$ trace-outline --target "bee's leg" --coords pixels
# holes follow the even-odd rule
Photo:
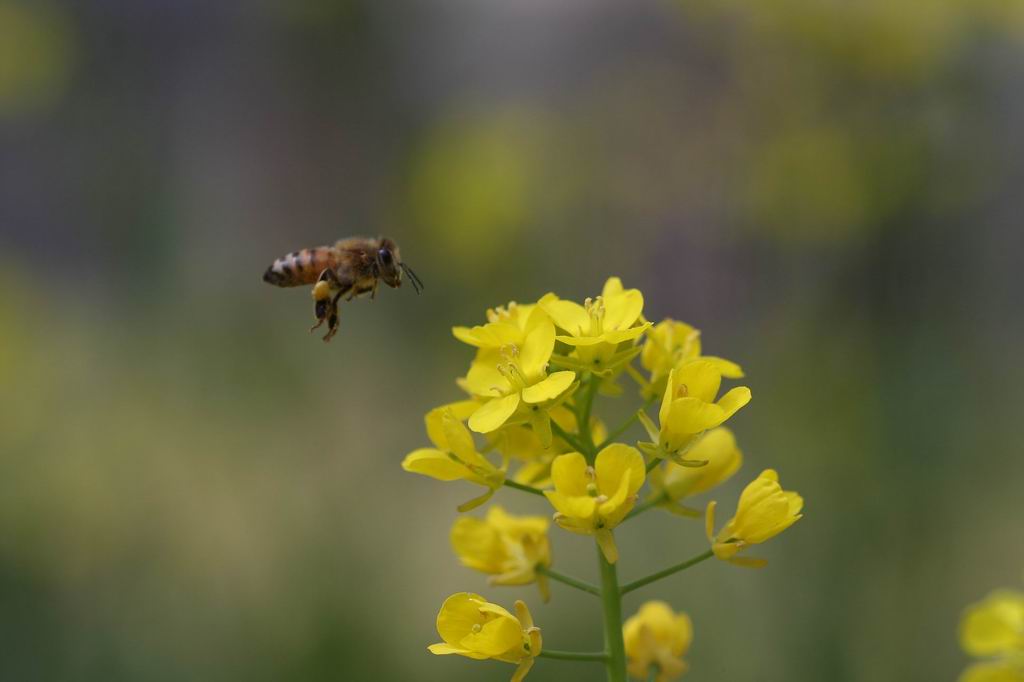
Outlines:
[[[310,329],[310,332],[320,327],[328,318],[332,308],[331,302],[332,290],[330,285],[327,280],[321,279],[314,287],[312,294],[314,299],[315,317],[317,321]]]
[[[311,332],[321,326],[326,319],[329,323],[332,316],[335,321],[334,327],[336,327],[337,313],[337,301],[340,294],[334,295],[335,290],[346,290],[346,284],[339,280],[333,268],[325,268],[320,274],[312,292],[315,305],[315,317],[317,321],[310,329]]]
[[[328,331],[323,338],[323,342],[329,342],[337,332],[339,325],[338,308],[337,303],[344,292],[343,290],[335,294],[329,303],[329,313],[327,317]]]
[[[376,293],[378,285],[379,279],[375,278],[374,279],[373,284],[371,292],[371,300],[374,300],[375,298]]]

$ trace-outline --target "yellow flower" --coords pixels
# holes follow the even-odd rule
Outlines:
[[[509,345],[502,349],[503,361],[498,361],[491,353],[484,353],[473,362],[467,375],[461,383],[466,390],[485,401],[469,418],[469,428],[478,433],[490,433],[508,423],[529,423],[546,445],[551,443],[551,434],[549,409],[568,397],[575,380],[575,373],[571,371],[560,371],[547,375],[546,368],[554,348],[555,330],[550,320],[543,316],[526,335],[521,345]]]
[[[692,643],[693,630],[690,618],[684,613],[674,613],[670,606],[662,601],[649,601],[642,605],[637,614],[627,619],[623,629],[629,676],[647,681],[652,668],[657,668],[656,682],[665,682],[679,677],[687,670],[687,665],[682,659]]]
[[[547,294],[537,303],[566,334],[557,336],[557,340],[575,348],[579,369],[585,368],[596,373],[602,373],[635,356],[636,352],[628,349],[624,352],[619,352],[619,344],[633,341],[643,334],[651,325],[642,319],[643,295],[638,289],[624,290],[618,277],[612,277],[607,280],[601,296],[586,300],[583,306],[572,301],[559,299],[555,294]]]
[[[639,415],[652,440],[657,440],[657,447],[652,443],[644,443],[641,447],[654,456],[671,458],[678,464],[693,466],[703,466],[701,461],[683,459],[682,454],[708,429],[719,426],[750,401],[751,393],[748,387],[735,387],[716,400],[720,387],[722,375],[715,363],[704,358],[686,363],[682,367],[671,370],[659,413],[659,428],[655,429],[649,418],[641,411]]]
[[[759,544],[779,534],[802,517],[803,498],[795,492],[783,490],[778,481],[778,475],[774,470],[766,469],[745,488],[741,494],[735,516],[726,523],[716,536],[714,532],[716,501],[709,502],[706,512],[706,531],[714,553],[718,558],[739,565],[750,567],[760,567],[768,563],[762,559],[754,559],[735,556],[749,545]]]
[[[960,625],[960,643],[967,653],[974,656],[1001,656],[1024,655],[1024,593],[1007,590],[998,590],[989,595],[986,599],[969,607],[965,612]]]
[[[607,446],[597,455],[594,467],[589,467],[581,453],[571,453],[559,456],[553,462],[551,475],[556,491],[544,491],[556,511],[555,520],[563,529],[582,534],[593,534],[608,562],[615,563],[619,557],[611,529],[619,524],[632,508],[645,478],[645,467],[642,455],[633,447],[616,443]]]
[[[426,417],[427,435],[436,448],[420,448],[407,455],[401,464],[404,470],[421,474],[443,481],[466,480],[488,488],[486,493],[459,506],[459,511],[467,511],[484,503],[504,484],[505,470],[496,467],[477,451],[472,436],[457,416],[458,409],[464,411],[475,406],[468,401],[431,410]]]
[[[511,682],[519,682],[524,679],[533,664],[535,657],[541,652],[542,642],[540,628],[534,626],[532,617],[524,602],[520,601],[515,602],[516,616],[499,606],[488,602],[479,595],[464,592],[451,595],[442,605],[437,618],[437,630],[444,641],[427,647],[435,655],[455,654],[478,660],[493,659],[518,665]]]
[[[700,358],[714,363],[723,377],[733,379],[743,378],[744,374],[740,366],[728,360],[712,356],[702,356],[700,331],[688,324],[668,318],[653,327],[647,332],[641,354],[641,364],[650,373],[649,384],[644,390],[645,395],[653,396],[662,395],[670,371],[691,361]]]
[[[706,465],[700,467],[680,466],[670,461],[650,471],[649,478],[654,495],[665,498],[661,506],[674,513],[692,517],[700,517],[702,512],[677,504],[683,499],[710,490],[732,477],[740,467],[743,459],[733,434],[727,427],[719,427],[709,431],[689,449],[688,457],[696,461],[706,461]]]
[[[499,349],[504,346],[521,345],[524,341],[528,332],[544,320],[545,314],[534,304],[521,305],[511,301],[507,306],[490,309],[486,312],[488,323],[472,327],[458,326],[452,328],[453,334],[458,340],[481,349]]]
[[[502,507],[495,505],[489,508],[485,519],[466,517],[458,518],[452,528],[450,538],[453,549],[464,565],[492,576],[490,583],[496,585],[522,585],[537,582],[545,602],[549,599],[547,576],[537,574],[537,568],[551,566],[550,546],[547,533],[549,523],[546,518],[537,516],[515,516],[507,514]]]

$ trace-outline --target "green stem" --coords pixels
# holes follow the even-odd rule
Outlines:
[[[623,433],[631,427],[633,423],[637,421],[639,416],[639,410],[632,413],[633,414],[607,436],[602,443],[597,446],[597,450],[600,450],[612,442]],[[656,399],[651,398],[646,401],[641,409],[646,410],[654,403]]]
[[[586,455],[588,452],[588,448],[573,435],[567,432],[553,420],[551,422],[551,426],[553,433],[563,440],[580,453]]]
[[[645,379],[635,367],[631,363],[626,366],[626,370],[630,377],[634,379],[641,391],[645,393],[650,386],[650,382]],[[657,398],[655,396],[652,400]]]
[[[651,583],[657,581],[698,564],[714,556],[712,549],[704,553],[683,562],[667,568],[625,585],[620,590],[621,594],[625,594]]]
[[[665,460],[657,457],[652,457],[651,461],[647,463],[646,468],[646,473],[648,474],[660,464]]]
[[[580,590],[597,596],[601,596],[601,591],[598,587],[587,582],[555,571],[548,567],[538,566],[535,571],[552,579]]]
[[[607,661],[607,655],[603,652],[581,652],[563,651],[543,648],[537,657],[561,660],[584,661]]]
[[[637,505],[627,514],[624,520],[627,520],[645,512],[651,508],[660,504],[665,501],[667,495],[663,492],[660,492]]]
[[[585,437],[585,442],[589,447],[592,456],[596,454],[597,450],[593,441],[590,426],[590,420],[594,398],[600,382],[600,378],[591,373],[587,381],[587,385],[579,417],[578,430],[581,436]]]
[[[505,486],[536,495],[544,497],[545,496],[543,491],[535,487],[519,483],[512,480],[506,479],[503,483]]]
[[[626,663],[623,633],[623,625],[621,609],[621,595],[617,579],[616,566],[607,562],[602,551],[598,548],[599,561],[601,576],[601,594],[603,605],[604,639],[607,655],[606,668],[608,682],[626,682]]]

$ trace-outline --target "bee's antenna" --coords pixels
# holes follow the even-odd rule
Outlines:
[[[417,294],[419,294],[424,288],[422,282],[411,268],[404,263],[400,263],[401,268],[408,276]]]

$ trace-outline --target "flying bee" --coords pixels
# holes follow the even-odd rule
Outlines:
[[[336,334],[338,327],[338,302],[344,296],[346,301],[368,293],[374,298],[380,281],[395,289],[401,286],[403,273],[407,276],[418,294],[423,288],[422,283],[413,271],[401,260],[397,244],[392,239],[355,237],[338,241],[332,246],[324,246],[293,252],[276,260],[262,275],[265,282],[282,287],[313,285],[314,312],[317,322],[310,328],[311,332],[327,322],[328,330],[323,339],[326,343]]]

